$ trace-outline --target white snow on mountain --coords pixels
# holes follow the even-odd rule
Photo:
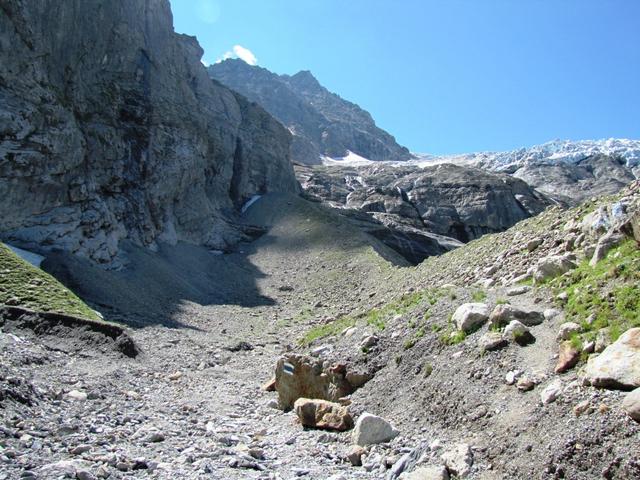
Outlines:
[[[624,160],[627,167],[632,168],[640,165],[640,140],[618,139],[606,139],[604,140],[587,140],[579,141],[555,140],[541,145],[504,152],[483,152],[455,155],[449,155],[441,156],[425,154],[414,154],[419,157],[414,163],[424,166],[447,162],[474,165],[487,169],[497,171],[507,171],[516,169],[528,163],[538,163],[553,164],[562,162],[577,163],[592,156],[600,154],[618,156]]]

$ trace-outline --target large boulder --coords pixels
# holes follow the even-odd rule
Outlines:
[[[633,328],[628,330],[616,341],[605,349],[600,355],[590,358],[585,369],[585,380],[592,385],[598,387],[627,390],[640,387],[640,328]]]
[[[352,440],[354,444],[362,446],[388,442],[396,437],[399,433],[389,422],[378,416],[365,412],[361,414],[356,423],[352,435]]]
[[[421,466],[410,472],[405,472],[398,476],[399,480],[449,480],[449,475],[447,469],[441,465],[435,466],[431,465],[429,466]]]
[[[462,443],[456,445],[445,451],[441,457],[448,470],[459,478],[464,478],[468,476],[470,472],[474,462],[472,449],[468,444]]]
[[[476,330],[482,326],[486,322],[489,317],[489,308],[487,304],[481,303],[466,303],[459,306],[454,313],[452,319],[458,329],[468,333]]]
[[[489,318],[490,327],[502,327],[514,320],[518,320],[523,324],[527,326],[533,326],[541,324],[544,320],[544,316],[542,312],[531,310],[523,310],[508,304],[499,304],[493,310]]]
[[[348,372],[347,366],[343,364],[336,364],[325,367],[322,360],[298,354],[290,354],[279,359],[276,366],[276,388],[279,398],[279,407],[285,410],[291,409],[298,398],[322,399],[335,402],[341,398],[350,394],[367,380],[371,378],[371,375],[354,372]],[[350,383],[350,379],[356,384]]]
[[[534,283],[540,283],[556,277],[573,269],[577,266],[569,255],[553,255],[542,258],[534,268],[533,273]]]
[[[309,427],[340,431],[344,431],[353,427],[353,419],[347,407],[336,403],[323,400],[303,398],[299,398],[294,404],[295,411],[302,425]]]

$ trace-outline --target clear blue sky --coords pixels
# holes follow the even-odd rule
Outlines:
[[[308,69],[330,90],[368,110],[381,127],[392,133],[400,143],[417,152],[452,153],[486,150],[504,150],[541,143],[553,139],[640,138],[640,0],[171,0],[176,31],[196,35],[205,51],[205,60],[213,63],[236,44],[252,51],[260,65],[275,72],[291,74]]]

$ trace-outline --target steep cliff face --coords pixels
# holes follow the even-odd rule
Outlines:
[[[41,249],[57,247],[103,263],[114,263],[122,238],[153,248],[158,240],[171,243],[181,240],[223,249],[244,237],[242,231],[234,226],[239,206],[253,195],[270,191],[296,192],[298,188],[289,159],[290,134],[268,113],[209,78],[200,61],[202,51],[195,38],[174,33],[169,0],[67,0],[0,0],[0,198],[0,235],[6,240]]]
[[[347,101],[323,87],[309,71],[302,71],[292,76],[275,74],[264,68],[249,65],[239,59],[230,59],[208,67],[209,75],[261,105],[291,131],[293,135],[291,154],[293,160],[305,164],[317,164],[321,162],[321,156],[339,158],[347,156],[349,151],[371,160],[403,161],[413,157],[405,147],[398,145],[393,136],[377,127],[371,115],[357,105]]]

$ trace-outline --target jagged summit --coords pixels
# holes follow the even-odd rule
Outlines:
[[[414,158],[407,149],[397,144],[393,136],[378,127],[369,113],[358,106],[329,91],[321,85],[310,71],[302,71],[292,75],[278,75],[261,67],[251,66],[241,60],[230,59],[208,67],[210,76],[262,106],[293,133],[291,153],[292,161],[305,164],[320,164],[323,157],[338,158],[348,157],[350,152],[371,160],[405,161]]]

